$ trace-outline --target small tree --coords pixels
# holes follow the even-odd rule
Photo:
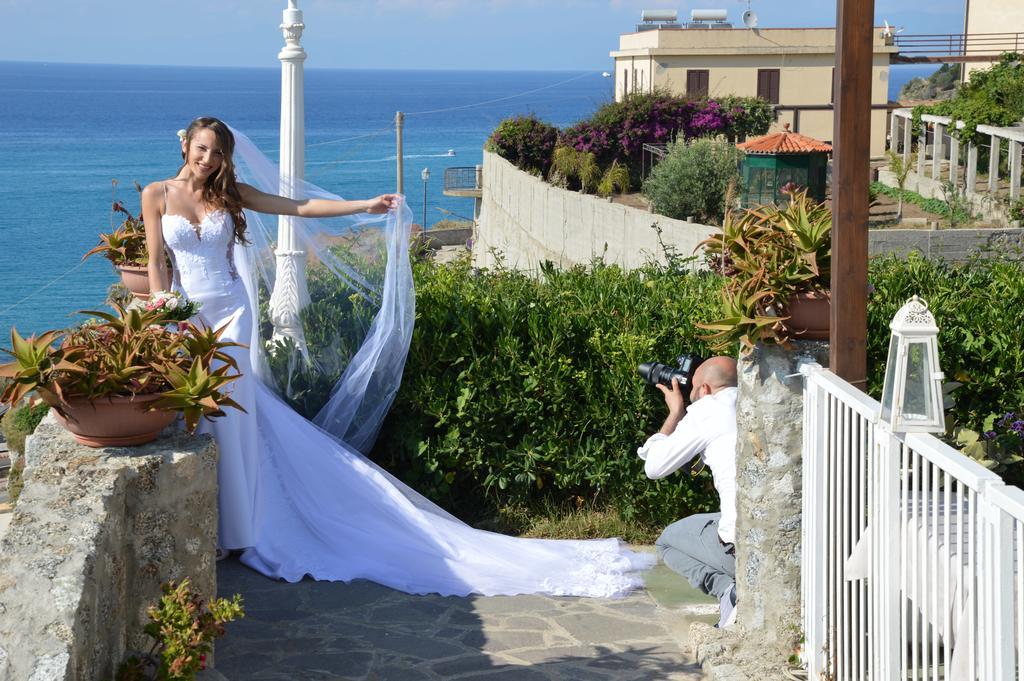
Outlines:
[[[642,192],[650,200],[653,211],[672,218],[683,219],[692,216],[701,221],[719,223],[722,219],[726,209],[726,193],[729,185],[739,186],[740,178],[738,167],[742,153],[733,145],[725,141],[708,139],[696,139],[689,142],[680,139],[670,146],[667,155],[652,171],[644,183]]]
[[[903,220],[903,197],[908,176],[916,163],[916,154],[910,154],[906,161],[902,155],[893,150],[887,152],[888,158],[889,170],[894,174],[897,184],[899,192],[896,222],[899,223]]]

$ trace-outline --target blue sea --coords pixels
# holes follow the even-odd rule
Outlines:
[[[115,195],[135,211],[139,204],[131,182],[145,183],[172,176],[181,160],[176,132],[197,115],[215,115],[247,134],[272,158],[277,157],[280,89],[278,68],[218,68],[88,65],[0,62],[0,346],[7,346],[7,331],[13,324],[25,334],[72,323],[74,311],[100,306],[115,275],[107,261],[97,256],[81,263],[81,255],[97,242],[97,233],[110,229],[111,180],[120,182]],[[395,190],[394,112],[405,111],[406,191],[418,222],[422,219],[422,168],[432,171],[427,186],[427,223],[472,215],[472,201],[442,196],[444,168],[480,164],[483,143],[498,122],[508,115],[531,112],[561,127],[584,118],[612,97],[612,80],[596,72],[387,71],[306,69],[306,179],[343,196],[356,199]],[[891,96],[908,77],[893,75]]]

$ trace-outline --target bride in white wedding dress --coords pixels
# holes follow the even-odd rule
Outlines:
[[[389,321],[397,331],[383,339],[390,294],[385,290],[380,313],[330,402],[313,423],[297,413],[260,379],[259,354],[239,347],[233,354],[244,377],[233,383],[232,397],[247,410],[202,423],[201,429],[214,435],[220,451],[218,471],[220,513],[218,547],[241,551],[241,562],[268,576],[297,582],[307,576],[323,580],[367,579],[409,593],[505,595],[532,593],[617,597],[642,584],[639,572],[653,563],[652,557],[630,551],[615,539],[577,541],[515,538],[471,528],[430,502],[360,454],[350,443],[364,449],[375,434],[389,400],[371,401],[363,395],[383,381],[372,369],[374,362],[383,366],[383,374],[400,378],[411,330],[411,310]],[[360,213],[387,214],[390,221],[408,220],[408,211],[398,195],[383,195],[364,201],[284,198],[235,180],[236,137],[225,124],[215,118],[198,118],[191,123],[181,144],[184,163],[175,178],[147,185],[142,196],[151,290],[176,290],[201,303],[199,319],[212,328],[225,327],[224,338],[258,346],[256,287],[247,221],[258,220],[255,212],[316,218]],[[390,239],[388,274],[392,290],[396,282],[412,280],[400,229]],[[237,141],[253,154],[254,145],[239,134]]]

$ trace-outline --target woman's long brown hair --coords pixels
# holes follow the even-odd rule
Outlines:
[[[212,117],[198,117],[191,122],[186,130],[186,149],[190,149],[192,138],[196,131],[205,128],[213,131],[223,154],[223,160],[217,171],[207,178],[203,188],[203,200],[205,204],[226,210],[233,217],[235,242],[245,244],[249,242],[246,236],[247,226],[240,193],[238,189],[233,157],[235,142],[234,137],[228,126],[219,119]],[[187,155],[183,150],[182,157],[185,162],[179,171],[187,165]]]

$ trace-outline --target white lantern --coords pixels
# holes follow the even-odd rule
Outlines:
[[[915,295],[898,311],[890,325],[891,336],[882,401],[881,419],[889,423],[893,432],[945,432],[942,386],[944,375],[940,368],[937,344],[938,328],[926,302]]]

